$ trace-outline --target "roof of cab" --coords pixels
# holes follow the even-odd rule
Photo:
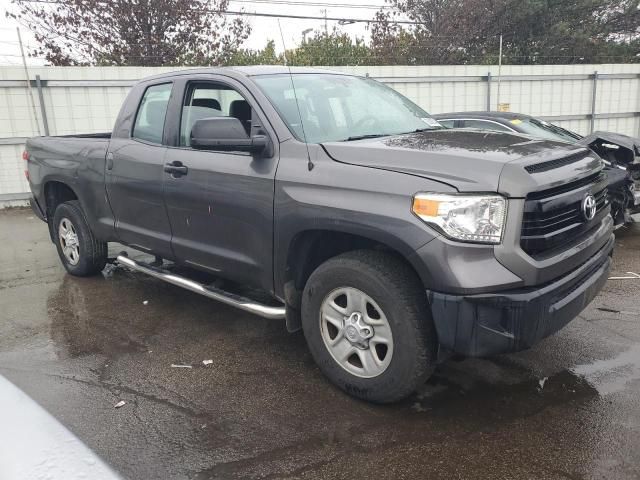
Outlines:
[[[324,74],[345,75],[354,76],[353,74],[325,69],[302,67],[288,67],[277,65],[257,65],[255,66],[212,67],[200,68],[192,68],[184,69],[158,74],[143,78],[142,81],[152,80],[177,76],[199,74],[197,75],[208,74],[219,74],[233,76],[243,76],[248,77],[262,75],[295,74]]]

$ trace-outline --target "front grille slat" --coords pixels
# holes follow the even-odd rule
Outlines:
[[[541,227],[545,226],[566,220],[571,218],[577,216],[577,212],[573,208],[570,210],[568,210],[556,215],[545,216],[541,218],[537,218],[523,221],[523,228],[537,227]],[[536,215],[537,217],[541,216]]]
[[[543,191],[535,192],[527,196],[521,231],[521,246],[525,252],[534,257],[543,255],[567,245],[601,221],[608,212],[609,203],[607,197],[606,174],[599,173],[571,183]],[[585,196],[590,193],[596,198],[596,216],[590,221],[585,220],[582,211],[582,202]]]
[[[528,237],[533,236],[542,235],[547,233],[556,232],[568,226],[574,225],[578,225],[581,223],[579,218],[576,214],[576,216],[544,226],[530,226],[522,229],[522,234]]]

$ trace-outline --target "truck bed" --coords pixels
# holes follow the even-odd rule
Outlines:
[[[111,133],[90,133],[90,134],[36,137],[28,139],[26,148],[29,153],[28,168],[31,188],[37,204],[44,207],[46,203],[47,190],[46,185],[63,184],[73,192],[66,197],[76,197],[93,212],[89,221],[92,229],[108,238],[113,231],[113,223],[105,195],[105,167],[106,155],[111,139]],[[44,217],[52,213],[43,208],[41,213]]]

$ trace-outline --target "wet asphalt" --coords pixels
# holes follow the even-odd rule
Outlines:
[[[44,225],[27,209],[0,211],[0,373],[21,388],[126,478],[137,479],[376,478],[473,479],[640,479],[640,280],[610,280],[595,301],[572,323],[528,352],[485,359],[452,359],[439,367],[434,377],[409,400],[390,406],[376,406],[352,399],[329,384],[314,365],[301,334],[287,334],[282,322],[255,317],[154,279],[120,269],[107,269],[103,276],[81,279],[65,274]],[[612,276],[640,271],[640,225],[619,232]],[[123,399],[127,404],[117,409],[113,406]],[[189,365],[193,368],[176,368],[171,365]]]

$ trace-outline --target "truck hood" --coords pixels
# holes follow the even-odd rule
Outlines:
[[[396,136],[345,142],[331,142],[322,144],[326,151],[334,160],[345,163],[400,172],[424,177],[447,184],[462,192],[498,191],[501,174],[506,164],[528,157],[532,158],[527,164],[550,160],[575,154],[580,151],[587,151],[582,147],[561,142],[542,140],[516,134],[471,130],[457,130],[452,129],[419,132]]]

